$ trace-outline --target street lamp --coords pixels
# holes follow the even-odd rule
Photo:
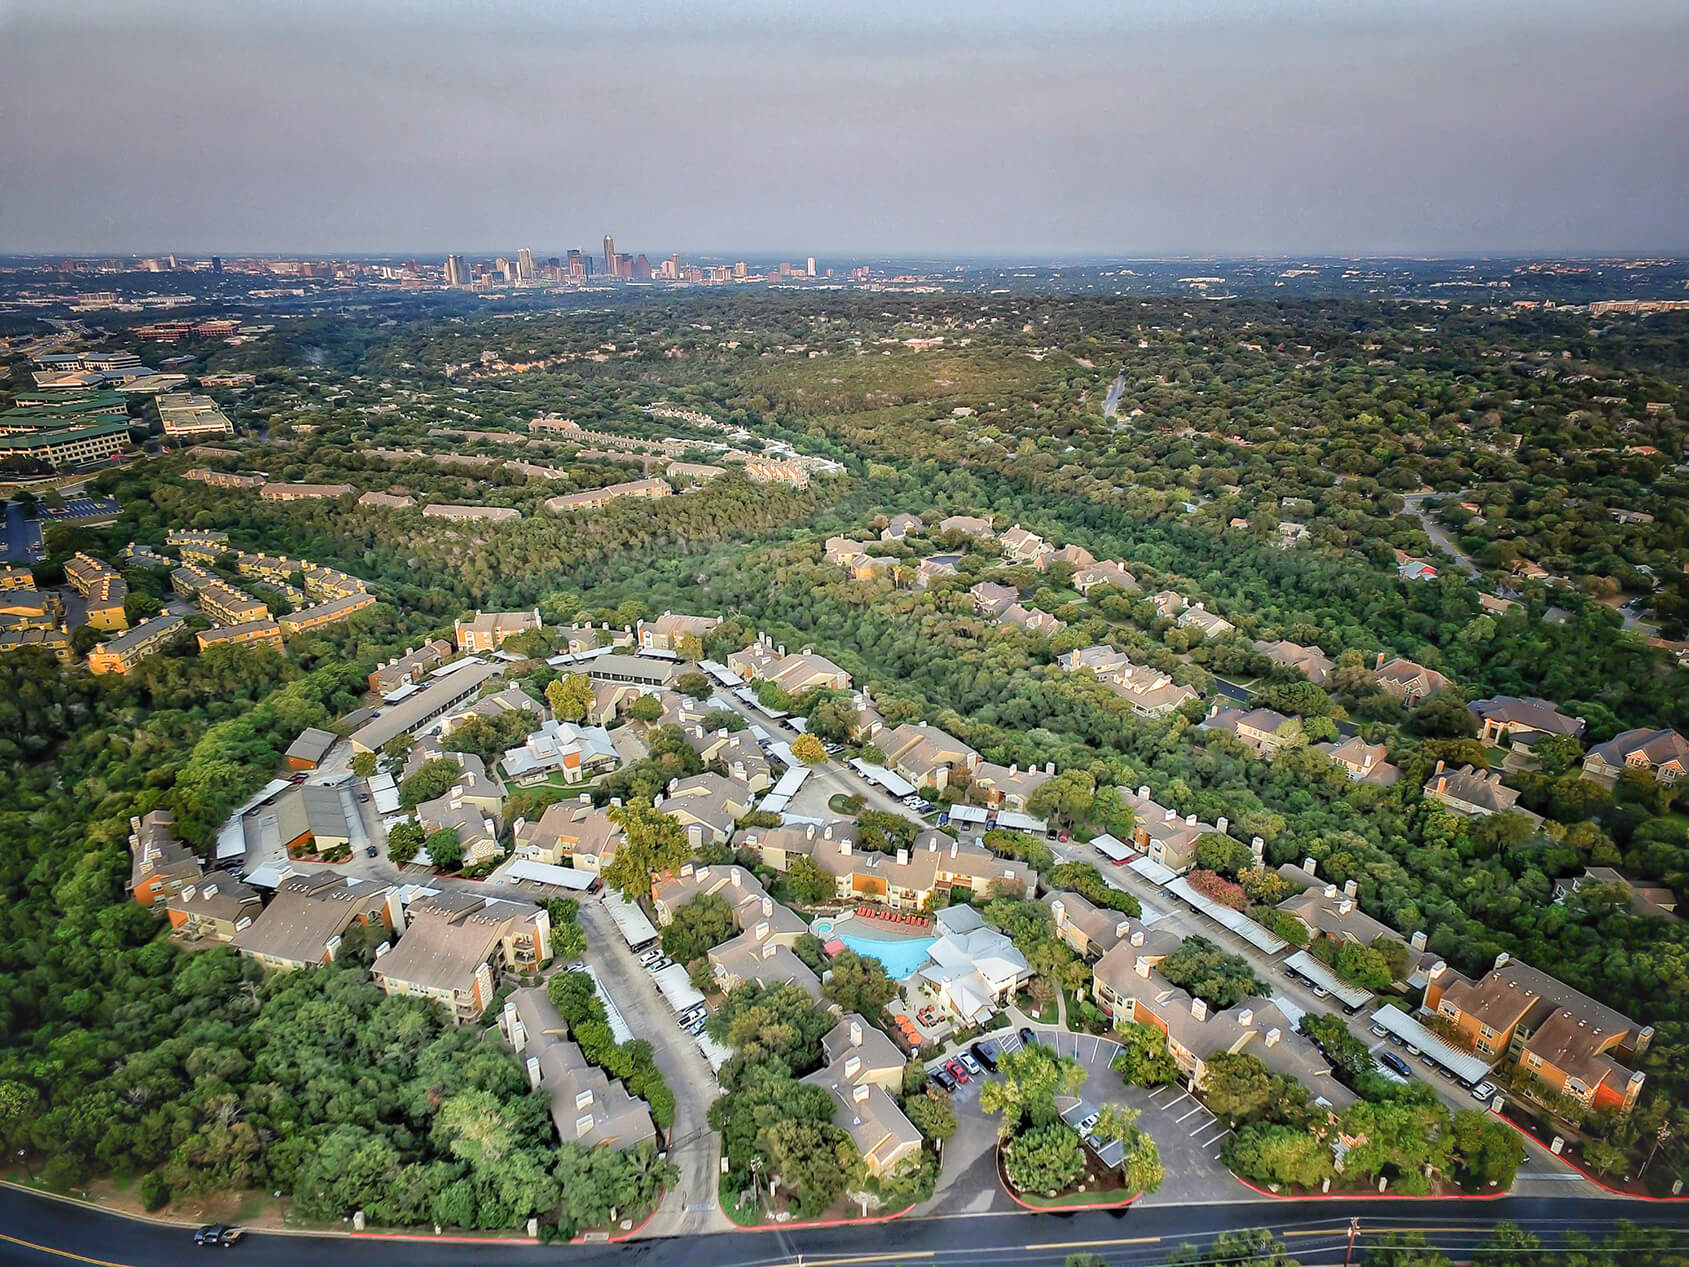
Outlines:
[[[17,1153],[18,1160],[24,1165],[28,1173],[31,1184],[36,1182],[32,1166],[29,1162],[26,1149],[20,1148]]]

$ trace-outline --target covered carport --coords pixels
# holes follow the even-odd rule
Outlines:
[[[1307,951],[1297,951],[1284,960],[1284,965],[1314,985],[1326,991],[1341,1002],[1347,1010],[1354,1012],[1365,1006],[1374,997],[1370,992],[1342,981],[1330,967]]]
[[[1372,1025],[1385,1030],[1417,1049],[1459,1081],[1470,1087],[1485,1079],[1492,1068],[1483,1058],[1455,1047],[1407,1013],[1394,1007],[1385,1006],[1378,1009],[1371,1018]]]

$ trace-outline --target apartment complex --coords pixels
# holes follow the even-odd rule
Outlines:
[[[348,618],[355,613],[375,604],[375,596],[366,592],[299,609],[277,618],[283,633],[289,636],[338,623]]]
[[[647,478],[641,480],[618,483],[595,489],[552,497],[544,503],[545,509],[555,513],[601,509],[617,499],[627,498],[640,499],[660,499],[672,495],[673,490],[665,479]]]
[[[85,602],[85,624],[103,631],[119,631],[128,627],[125,606],[127,586],[118,572],[103,561],[79,551],[64,567],[66,581]]]
[[[288,971],[332,962],[345,934],[354,927],[394,928],[403,921],[398,891],[384,883],[340,874],[326,868],[316,871],[284,876],[270,902],[252,923],[236,932],[231,941],[238,953],[270,969]]]
[[[537,608],[529,611],[477,612],[471,620],[454,620],[454,634],[458,650],[464,652],[490,652],[499,649],[508,639],[521,633],[541,630],[542,624]]]

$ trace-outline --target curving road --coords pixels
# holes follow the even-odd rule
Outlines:
[[[355,1247],[339,1236],[253,1233],[234,1252],[238,1262],[274,1267],[311,1259],[354,1258],[358,1266],[531,1263],[542,1259],[592,1267],[764,1267],[801,1263],[803,1267],[952,1267],[981,1267],[1010,1261],[1030,1267],[1059,1267],[1070,1252],[1091,1251],[1117,1267],[1149,1267],[1181,1243],[1205,1244],[1221,1231],[1267,1226],[1284,1238],[1292,1254],[1307,1267],[1343,1262],[1352,1217],[1359,1220],[1358,1248],[1381,1232],[1420,1231],[1456,1259],[1465,1258],[1501,1221],[1519,1222],[1553,1244],[1570,1232],[1601,1237],[1620,1219],[1669,1227],[1689,1246],[1689,1206],[1608,1198],[1557,1200],[1512,1197],[1495,1201],[1354,1199],[1188,1206],[1065,1215],[998,1214],[900,1220],[888,1225],[849,1226],[640,1240],[621,1245],[536,1246],[523,1240],[505,1243],[360,1236]],[[10,1187],[0,1190],[0,1263],[44,1267],[74,1261],[101,1267],[176,1267],[192,1249],[190,1229],[128,1219]]]

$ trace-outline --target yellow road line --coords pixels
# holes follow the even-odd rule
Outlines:
[[[902,1262],[914,1259],[929,1259],[935,1256],[935,1251],[921,1251],[890,1254],[866,1255],[825,1259],[806,1260],[808,1267],[852,1267],[852,1265],[888,1262]]]
[[[127,1265],[104,1259],[91,1257],[39,1244],[5,1234],[0,1232],[0,1240],[37,1252],[98,1267],[127,1267]]]

